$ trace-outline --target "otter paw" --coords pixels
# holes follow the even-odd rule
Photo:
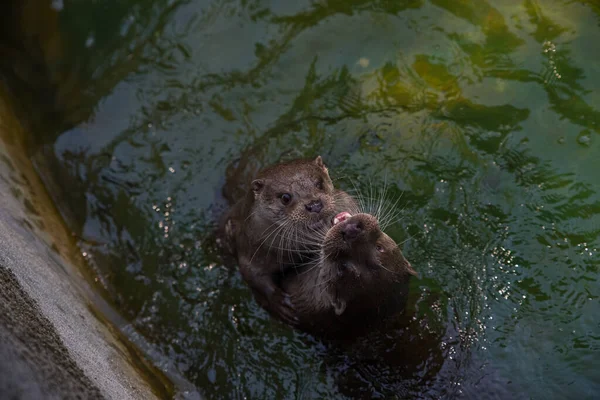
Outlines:
[[[277,316],[283,321],[291,325],[296,325],[299,321],[297,314],[290,297],[287,293],[279,291],[275,293],[271,296],[270,307]]]

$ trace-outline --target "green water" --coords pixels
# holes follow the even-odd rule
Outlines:
[[[343,0],[285,1],[143,1],[65,2],[59,18],[68,46],[64,62],[75,66],[87,100],[88,121],[47,139],[59,160],[55,175],[64,181],[62,211],[68,215],[91,267],[130,323],[131,336],[140,334],[151,343],[162,367],[182,373],[207,398],[308,398],[379,397],[586,399],[600,394],[600,316],[598,272],[600,261],[600,8],[592,1]],[[256,305],[238,273],[221,266],[210,227],[222,204],[221,193],[227,171],[241,157],[240,165],[263,166],[285,156],[314,156],[321,153],[340,187],[379,188],[387,179],[403,218],[390,232],[420,275],[412,284],[411,325],[396,337],[389,361],[370,364],[354,352],[336,352],[276,322]]]

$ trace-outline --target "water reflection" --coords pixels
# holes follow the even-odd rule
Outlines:
[[[57,181],[64,182],[65,210],[98,277],[133,325],[210,398],[295,396],[322,397],[375,394],[431,397],[503,393],[507,396],[557,397],[592,396],[600,381],[592,364],[598,349],[597,325],[599,222],[597,111],[592,93],[599,87],[590,44],[599,36],[594,5],[553,2],[389,1],[251,2],[174,2],[137,0],[111,7],[65,4],[61,17],[87,98],[77,119],[94,117],[46,141],[57,159],[52,171]],[[284,157],[311,156],[322,154],[341,187],[380,185],[386,178],[402,196],[403,220],[389,233],[405,246],[404,252],[423,277],[411,287],[418,305],[407,322],[363,347],[344,351],[320,344],[271,320],[255,303],[236,271],[223,267],[212,238],[212,225],[227,199],[235,199],[250,172]],[[378,346],[393,350],[364,355]]]

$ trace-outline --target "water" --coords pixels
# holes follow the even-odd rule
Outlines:
[[[58,159],[55,175],[64,180],[65,203],[61,205],[98,280],[131,324],[131,332],[138,332],[155,347],[164,368],[176,370],[196,385],[206,398],[333,398],[348,396],[446,398],[593,398],[600,392],[600,317],[598,271],[600,260],[600,135],[600,64],[596,49],[600,36],[600,8],[592,1],[256,1],[190,1],[130,0],[126,2],[61,2],[60,27],[68,44],[64,62],[76,67],[82,98],[79,113],[87,117],[71,129],[46,137]],[[412,283],[411,325],[392,336],[390,356],[369,362],[369,345],[349,351],[331,349],[270,319],[254,302],[238,273],[221,266],[210,227],[222,204],[221,191],[226,175],[238,166],[268,165],[283,156],[314,156],[321,153],[340,187],[378,188],[387,180],[404,218],[389,231],[421,276]]]

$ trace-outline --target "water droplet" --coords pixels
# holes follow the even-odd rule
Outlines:
[[[581,131],[577,138],[577,142],[581,145],[584,146],[589,147],[591,143],[591,132],[588,130],[585,130]]]
[[[95,42],[95,39],[93,35],[91,35],[86,39],[85,46],[87,48],[89,48],[93,46]]]
[[[51,6],[54,10],[59,11],[60,11],[64,8],[64,4],[63,0],[53,0],[51,4]]]
[[[367,58],[361,57],[357,62],[357,64],[364,68],[368,67],[370,63],[370,60]]]

